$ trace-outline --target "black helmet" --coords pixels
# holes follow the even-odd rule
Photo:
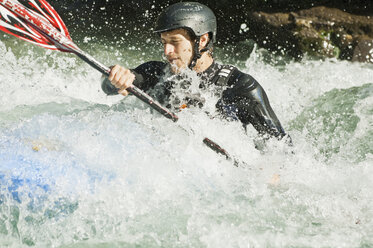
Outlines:
[[[192,32],[196,37],[199,37],[206,33],[211,33],[212,37],[212,42],[215,42],[216,38],[217,26],[216,18],[214,14],[211,9],[204,5],[196,2],[181,2],[172,5],[165,9],[160,15],[157,20],[156,26],[154,32],[159,33],[176,29],[181,28],[185,28]]]

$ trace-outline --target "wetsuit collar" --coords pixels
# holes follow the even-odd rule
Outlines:
[[[214,61],[213,62],[205,71],[196,74],[200,77],[200,78],[208,84],[212,83],[212,79],[214,78],[216,74],[219,71],[220,67],[221,66]]]

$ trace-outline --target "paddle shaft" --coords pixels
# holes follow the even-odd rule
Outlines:
[[[135,95],[140,99],[151,106],[159,112],[168,118],[175,122],[179,119],[176,115],[164,108],[157,102],[156,102],[149,96],[138,88],[134,86],[133,87],[126,89],[130,92]],[[99,62],[89,55],[80,50],[81,51],[74,51],[75,54],[90,65],[102,73],[108,76],[110,72],[110,69]],[[204,144],[217,153],[225,156],[227,160],[233,161],[234,165],[237,166],[238,162],[230,156],[228,152],[216,143],[210,139],[204,137],[203,142]]]
[[[156,102],[149,96],[138,88],[134,86],[133,87],[126,89],[130,92],[149,105],[168,118],[175,122],[179,119],[176,115],[164,108],[157,102]],[[76,50],[78,51],[74,51],[75,54],[94,68],[107,76],[109,75],[110,69],[96,60],[94,58],[80,50]],[[203,142],[204,144],[217,153],[223,155],[228,160],[233,161],[234,165],[238,167],[238,162],[230,156],[228,152],[216,143],[210,139],[204,137]]]
[[[147,94],[137,87],[133,85],[131,87],[127,88],[127,92],[128,91],[134,95],[142,101],[146,103],[154,109],[163,115],[167,118],[172,120],[172,121],[176,122],[178,119],[177,115],[160,105],[160,104]],[[110,72],[110,68],[107,67],[96,60],[91,56],[79,49],[80,50],[75,50],[73,51],[77,56],[90,65],[102,73],[107,76],[109,76]]]
[[[209,147],[211,149],[217,153],[222,155],[225,156],[226,159],[233,162],[234,165],[238,167],[239,161],[238,161],[234,158],[224,149],[216,143],[215,142],[208,138],[204,138],[203,141],[203,143]]]

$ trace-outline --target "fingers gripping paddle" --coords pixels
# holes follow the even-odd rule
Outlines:
[[[72,40],[68,32],[67,28],[58,14],[45,0],[25,0],[25,6],[16,0],[0,0],[0,30],[2,30],[21,39],[48,49],[56,50],[73,53],[82,59],[96,69],[107,76],[109,75],[110,69],[97,61],[88,54],[82,51]],[[127,90],[143,101],[148,104],[157,111],[173,121],[177,121],[178,117],[167,109],[163,107],[140,89],[135,86],[132,86]]]
[[[58,14],[50,4],[44,0],[0,0],[0,30],[24,40],[42,47],[53,50],[60,50],[58,51],[73,53],[99,71],[107,76],[110,74],[110,69],[96,60],[91,56],[80,49],[72,40],[66,26]],[[127,90],[144,102],[163,115],[175,122],[179,119],[176,115],[162,106],[147,94],[134,85]],[[202,142],[218,153],[224,155],[227,159],[232,160],[227,152],[214,142],[206,138]]]

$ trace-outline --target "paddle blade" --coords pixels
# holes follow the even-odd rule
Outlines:
[[[31,26],[27,23],[5,8],[0,4],[0,30],[1,30],[9,34],[17,37],[21,39],[46,48],[51,49],[58,49],[52,43]]]
[[[51,24],[60,32],[65,36],[70,39],[71,39],[70,35],[66,26],[61,18],[58,14],[50,4],[44,0],[18,0],[18,1],[30,10],[35,14],[36,14],[43,17]]]
[[[65,52],[72,52],[69,46],[74,47],[66,27],[56,12],[48,3],[43,0],[23,0],[31,8],[27,8],[17,0],[0,0],[0,30],[24,40],[47,49],[64,51]],[[65,44],[62,42],[58,42],[51,37],[58,37],[63,37],[58,39],[59,41],[63,40]]]

